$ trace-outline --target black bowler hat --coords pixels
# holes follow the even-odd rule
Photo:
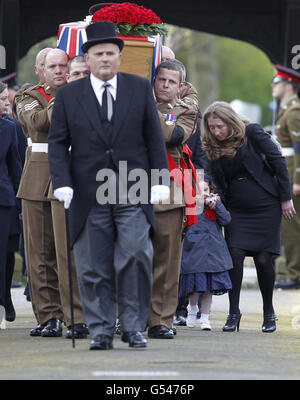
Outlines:
[[[106,21],[96,22],[91,24],[86,28],[87,40],[86,42],[82,44],[82,49],[83,53],[86,53],[90,47],[100,43],[113,43],[117,45],[121,52],[124,46],[124,41],[116,36],[116,32],[114,23]]]

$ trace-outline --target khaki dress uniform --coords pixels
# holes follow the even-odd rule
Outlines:
[[[282,148],[283,156],[285,157],[290,177],[291,184],[295,183],[300,185],[300,103],[299,99],[296,95],[284,105],[280,107],[276,123],[276,136]],[[300,200],[300,196],[293,195],[294,206],[297,213],[291,221],[282,220],[282,242],[284,247],[284,251],[286,263],[284,264],[277,263],[277,281],[287,278],[300,283]]]
[[[22,203],[24,238],[31,299],[34,313],[39,324],[43,325],[53,318],[65,320],[67,326],[71,326],[70,307],[68,297],[68,285],[66,255],[66,231],[63,205],[58,203],[55,207],[49,198],[50,178],[50,171],[48,158],[47,137],[50,124],[48,116],[48,100],[41,92],[41,85],[29,88],[16,98],[18,117],[24,126],[26,133],[32,144],[26,155],[26,160],[17,196],[22,199]],[[77,284],[75,268],[73,262],[74,292],[74,318],[77,323],[85,323]],[[55,91],[49,87],[43,92],[47,95],[55,97]]]
[[[149,328],[156,326],[162,325],[170,329],[171,328],[178,301],[178,290],[182,248],[183,215],[185,203],[181,187],[180,189],[171,178],[170,187],[170,198],[167,204],[159,204],[154,206],[156,230],[154,240],[153,281],[151,307],[148,319],[148,324]],[[178,166],[183,155],[183,147],[190,137],[195,131],[198,115],[198,110],[196,104],[192,104],[188,105],[179,100],[175,99],[172,103],[159,103],[157,107],[165,139],[167,146],[167,150]],[[175,147],[168,147],[168,143],[172,137],[173,131],[176,126],[182,128],[184,133],[181,144]],[[168,119],[168,115],[175,115],[177,119],[173,122]]]

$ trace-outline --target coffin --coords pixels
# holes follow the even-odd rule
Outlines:
[[[119,35],[117,36],[123,39],[125,44],[122,53],[121,64],[119,70],[121,72],[136,74],[146,78],[153,83],[155,69],[161,61],[161,57],[162,39],[160,35],[154,36],[123,36]],[[57,47],[63,50],[72,58],[78,55],[82,55],[81,46],[86,40],[85,25],[82,21],[72,23],[62,24],[59,27],[57,41]]]

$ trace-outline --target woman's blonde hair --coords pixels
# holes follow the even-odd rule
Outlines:
[[[231,157],[234,157],[238,149],[246,143],[245,128],[250,122],[249,120],[242,116],[237,114],[228,103],[222,101],[218,101],[211,104],[205,111],[201,122],[202,126],[201,133],[202,131],[202,143],[207,155],[210,160],[217,160],[223,155]],[[219,141],[211,134],[208,123],[208,118],[219,118],[228,126],[229,134],[227,138],[223,141]]]

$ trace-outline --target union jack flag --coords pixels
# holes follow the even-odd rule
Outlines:
[[[81,45],[87,40],[85,28],[87,26],[82,22],[80,21],[78,22],[62,24],[59,26],[57,42],[57,48],[64,50],[68,54],[70,58],[72,58],[78,55],[83,55],[81,48]]]

